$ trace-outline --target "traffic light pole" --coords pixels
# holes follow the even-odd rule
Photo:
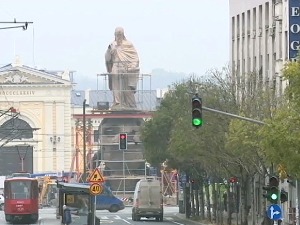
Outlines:
[[[86,99],[84,99],[83,104],[83,174],[82,179],[84,184],[85,183],[87,178],[87,171],[86,154]]]
[[[267,124],[263,122],[258,120],[253,119],[246,117],[241,116],[229,113],[222,111],[217,110],[202,106],[202,109],[208,111],[217,113],[233,117],[239,119],[254,123],[261,124],[259,125],[264,125]]]

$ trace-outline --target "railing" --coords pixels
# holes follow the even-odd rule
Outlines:
[[[73,105],[76,106],[82,106],[83,101],[84,99],[88,99],[88,105],[94,109],[97,110],[97,109],[102,110],[107,110],[113,105],[113,101],[114,97],[113,92],[109,90],[98,90],[82,91],[78,91],[74,90],[73,92],[72,90],[71,100]],[[137,90],[134,96],[136,104],[136,110],[149,111],[154,111],[157,109],[158,103],[157,93],[156,90]],[[126,95],[127,90],[120,90],[121,94],[122,95]]]

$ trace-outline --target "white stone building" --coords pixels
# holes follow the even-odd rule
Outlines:
[[[263,86],[268,86],[274,89],[277,95],[281,95],[287,84],[282,78],[282,74],[281,70],[286,61],[295,57],[300,47],[300,0],[229,0],[230,8],[230,44],[231,48],[230,53],[231,65],[235,75],[236,84],[246,90],[250,90],[249,74],[253,73],[257,74],[256,79],[256,84]]]
[[[18,60],[16,63],[10,64],[0,68],[0,109],[1,113],[0,120],[0,174],[7,175],[17,170],[31,172],[58,171],[69,171],[73,154],[72,147],[71,121],[72,117],[71,106],[71,97],[72,83],[70,80],[69,72],[62,73],[40,70],[23,65]]]

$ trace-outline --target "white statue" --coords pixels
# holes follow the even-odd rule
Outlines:
[[[139,58],[136,50],[132,43],[126,39],[123,28],[119,27],[115,29],[115,40],[109,45],[107,50],[105,54],[106,67],[109,74],[109,89],[113,91],[114,99],[114,103],[112,107],[117,109],[126,108],[136,108],[136,103],[134,94],[136,93],[139,74]]]

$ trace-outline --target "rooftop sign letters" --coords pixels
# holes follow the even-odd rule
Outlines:
[[[296,58],[299,53],[300,47],[300,1],[298,0],[289,0],[289,59],[291,59]]]
[[[12,96],[12,95],[16,96],[23,95],[28,95],[26,96],[31,95],[29,96],[35,95],[35,91],[33,90],[10,90],[4,91],[6,90],[1,90],[0,92],[0,96],[8,95]]]

